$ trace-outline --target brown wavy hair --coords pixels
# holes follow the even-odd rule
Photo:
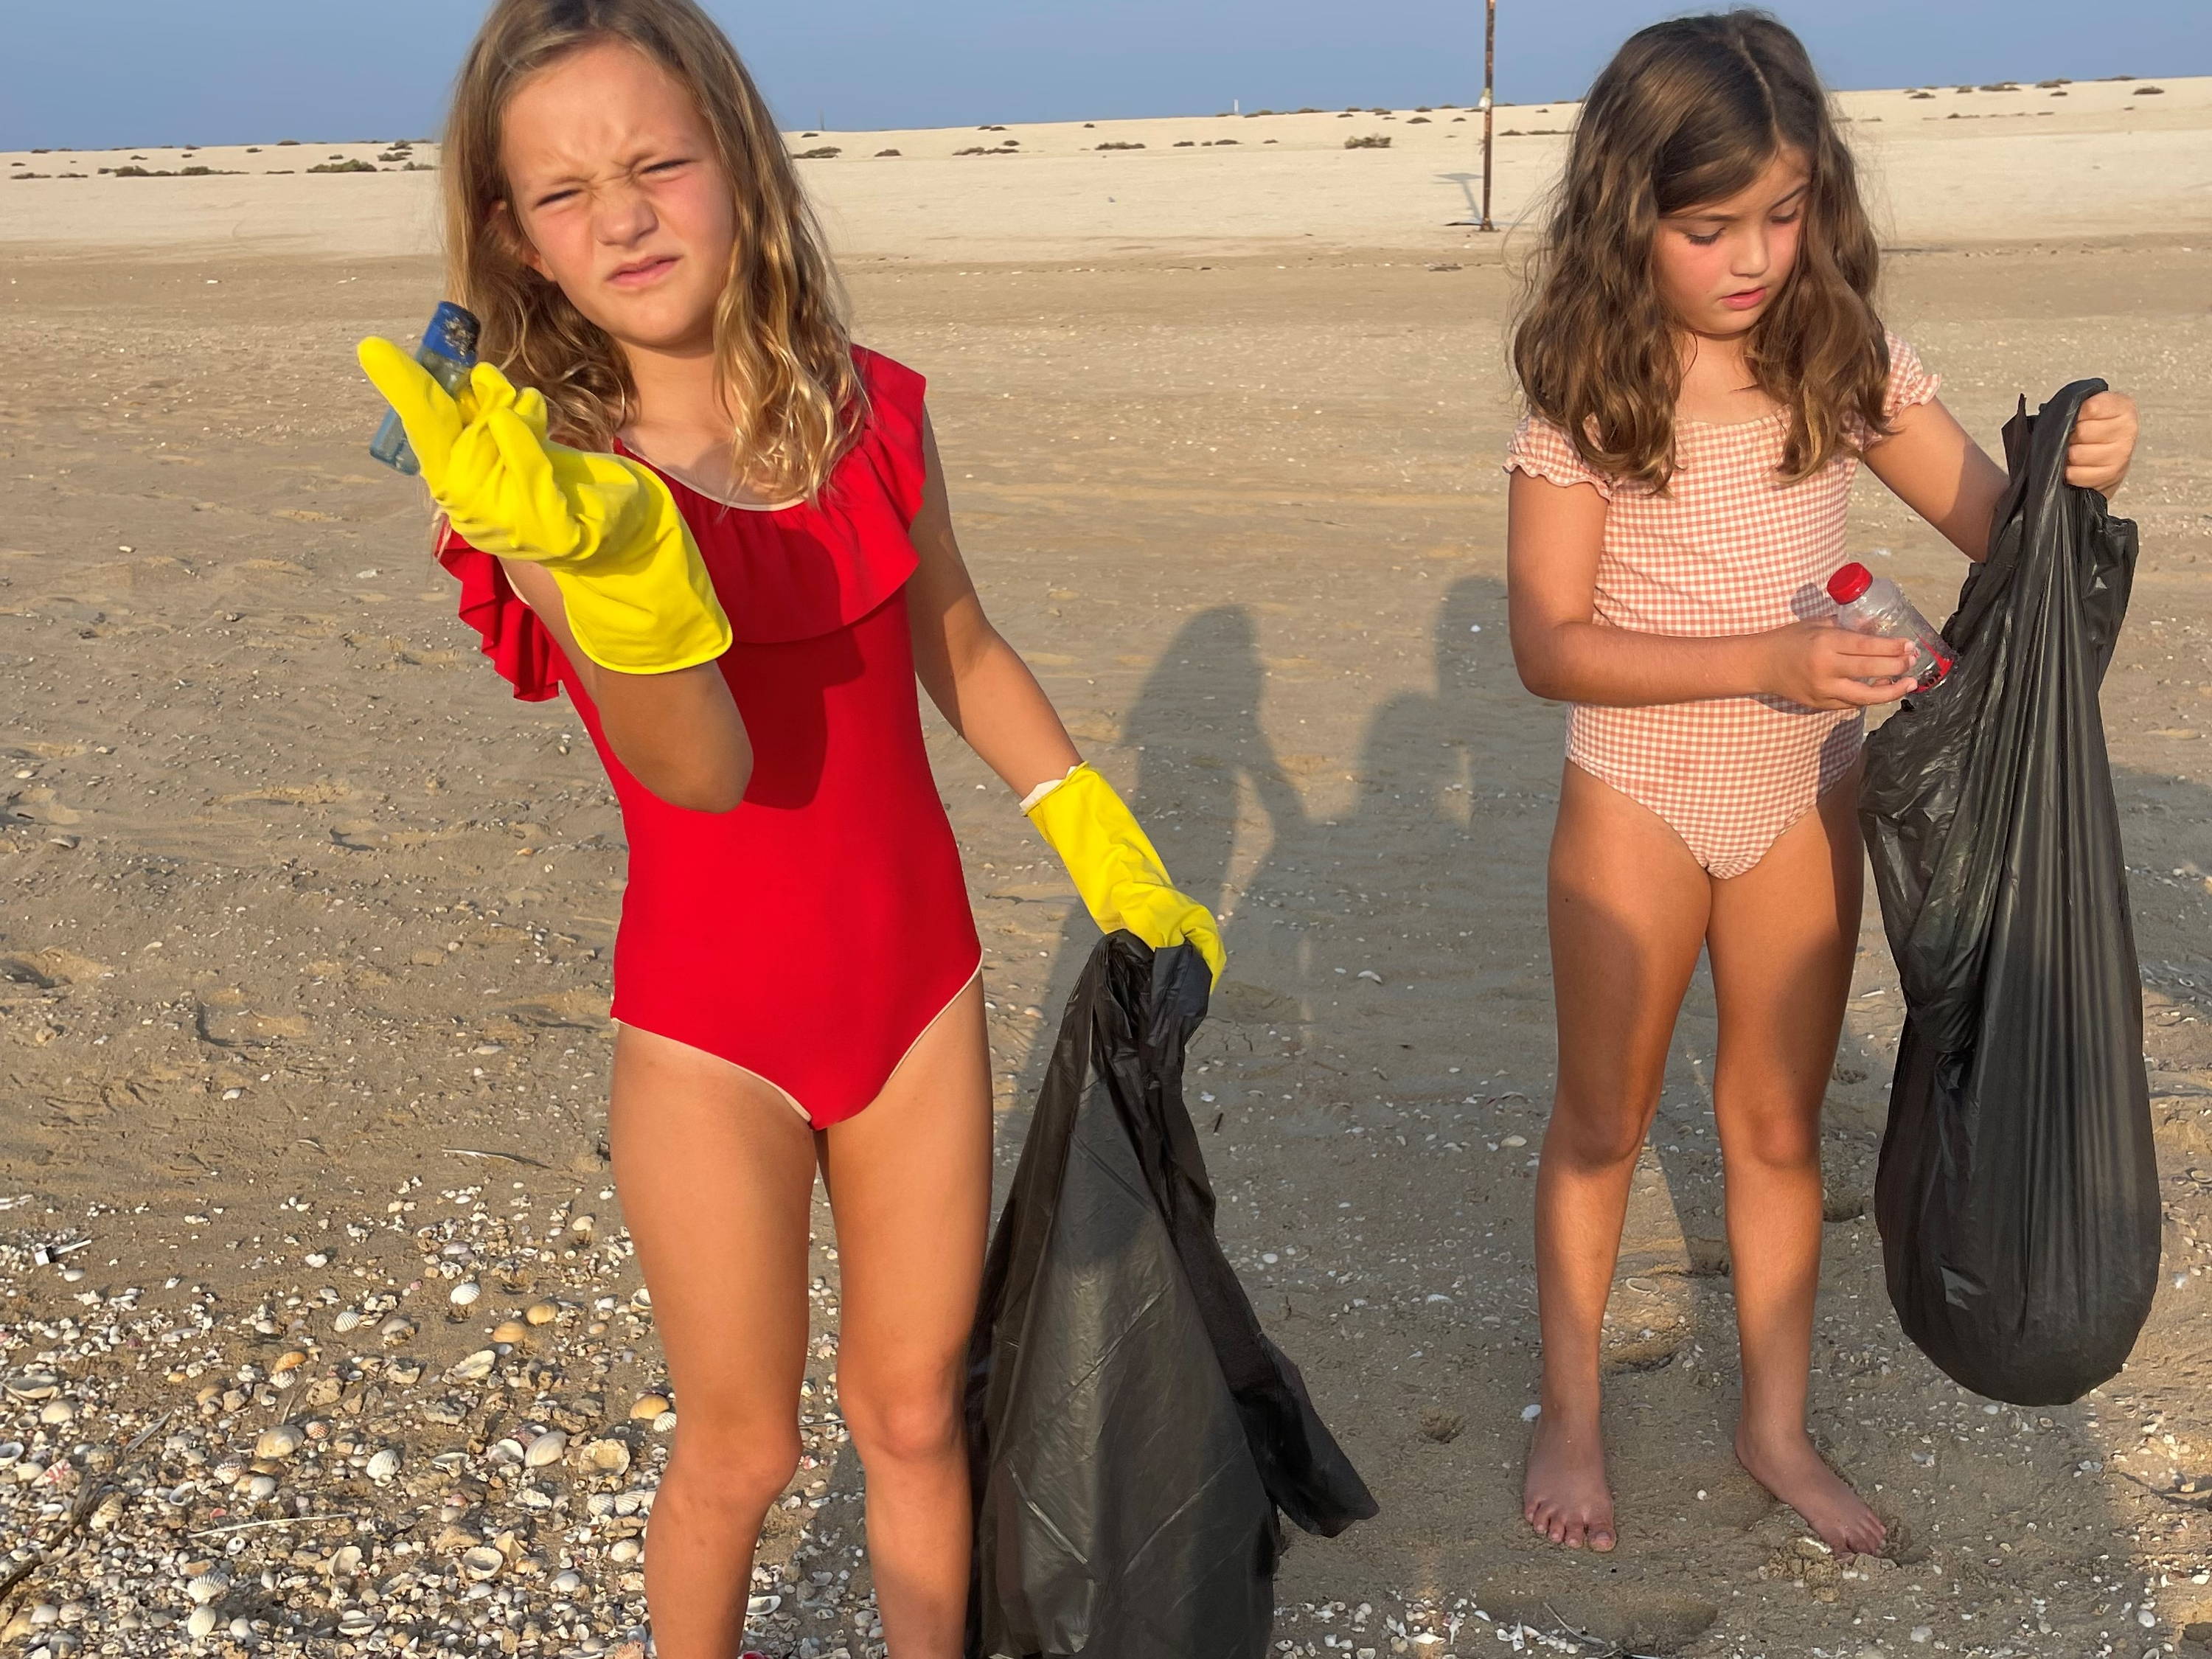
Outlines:
[[[449,292],[482,320],[481,356],[545,396],[555,430],[568,441],[605,449],[635,412],[635,389],[617,344],[519,257],[519,222],[500,157],[501,117],[524,82],[571,52],[604,40],[623,41],[644,54],[691,92],[733,188],[736,240],[714,325],[718,388],[734,417],[733,454],[740,477],[778,499],[817,495],[865,420],[865,395],[854,365],[842,291],[772,114],[729,40],[693,0],[496,0],[471,46],[456,83],[441,161]]]
[[[1755,385],[1784,409],[1790,420],[1780,475],[1795,483],[1887,429],[1882,413],[1889,352],[1871,297],[1878,273],[1878,245],[1860,197],[1855,166],[1808,55],[1795,33],[1764,12],[1741,9],[1661,21],[1631,36],[1593,83],[1575,125],[1568,161],[1511,342],[1511,360],[1529,410],[1562,428],[1586,464],[1604,475],[1664,490],[1673,472],[1675,409],[1682,374],[1678,331],[1654,280],[1653,242],[1661,219],[1742,191],[1779,155],[1794,150],[1810,169],[1799,252],[1794,269],[1745,344]]]

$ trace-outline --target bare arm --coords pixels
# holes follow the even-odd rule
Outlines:
[[[1839,708],[1893,702],[1911,690],[1911,681],[1870,686],[1863,679],[1894,680],[1909,670],[1914,649],[1903,642],[1854,634],[1825,623],[1804,623],[1763,633],[1707,638],[1662,635],[1607,626],[1595,621],[1595,586],[1607,503],[1589,484],[1560,485],[1517,471],[1510,479],[1508,551],[1509,617],[1516,666],[1527,689],[1544,698],[1599,705],[1638,707],[1741,696],[1774,695],[1811,708]]]
[[[1986,557],[1996,506],[2008,482],[2005,471],[1977,443],[1939,399],[1900,410],[1893,434],[1868,447],[1865,465],[1889,489],[1968,557],[1978,562]]]
[[[663,674],[633,674],[607,669],[592,661],[577,646],[557,585],[542,566],[523,559],[501,561],[512,587],[552,631],[600,714],[603,730],[617,757],[646,789],[672,805],[698,811],[725,812],[738,805],[749,784],[753,758],[749,738],[720,668],[713,661]]]
[[[2007,484],[2006,471],[1980,447],[1939,399],[1901,410],[1893,434],[1868,448],[1865,464],[1885,485],[1968,557],[1978,562],[1986,557],[1996,507]],[[2068,450],[2067,483],[2112,495],[2126,478],[2137,433],[2136,404],[2125,394],[2107,391],[2083,402]]]
[[[1081,759],[1055,710],[1027,665],[988,621],[958,548],[934,434],[925,414],[924,442],[927,471],[924,500],[910,531],[921,562],[908,586],[908,607],[918,678],[945,719],[1017,794],[1025,796],[1039,784],[1064,775]]]

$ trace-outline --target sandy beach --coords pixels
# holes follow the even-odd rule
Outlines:
[[[1469,229],[1480,117],[1460,108],[789,137],[844,260],[861,338],[927,373],[963,538],[986,602],[1194,894],[1224,915],[1233,962],[1195,1055],[1192,1096],[1233,1261],[1385,1509],[1340,1540],[1296,1540],[1279,1585],[1285,1655],[1976,1656],[1995,1659],[2212,1653],[2212,79],[1844,94],[1885,225],[1885,316],[1943,377],[1945,400],[1988,446],[2017,403],[2096,374],[2141,399],[2143,447],[2118,507],[2142,526],[2142,566],[2105,699],[2136,915],[2167,1229],[2160,1297],[2129,1370],[2075,1407],[2021,1411],[1966,1395],[1899,1335],[1868,1206],[1900,1009],[1872,908],[1829,1105],[1827,1260],[1814,1363],[1818,1437],[1893,1526],[1889,1555],[1838,1561],[1735,1466],[1732,1304],[1711,1109],[1711,992],[1694,988],[1632,1208],[1607,1344],[1623,1547],[1609,1559],[1556,1552],[1519,1521],[1520,1468],[1538,1367],[1528,1208],[1553,1065],[1542,880],[1565,715],[1520,689],[1504,634],[1502,449],[1514,418],[1502,346],[1528,237]],[[254,148],[2,155],[0,246],[0,1582],[31,1565],[0,1621],[6,1654],[606,1653],[643,1618],[637,1539],[674,1418],[603,1148],[608,970],[623,859],[614,805],[571,709],[513,702],[455,617],[420,493],[366,457],[380,407],[352,365],[361,334],[416,335],[436,296],[434,145],[271,141]],[[1095,933],[999,785],[933,720],[929,735],[985,938],[1003,1171],[1010,1173],[1052,1027]],[[823,1211],[803,1468],[761,1558],[756,1636],[775,1656],[877,1655],[854,1462],[836,1413],[836,1265]],[[1943,616],[1963,568],[1927,527],[1863,480],[1852,546]],[[1496,217],[1521,223],[1556,171],[1572,105],[1501,108]]]

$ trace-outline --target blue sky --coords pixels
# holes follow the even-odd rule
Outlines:
[[[771,6],[709,0],[788,125],[874,127],[1212,112],[1240,98],[1244,108],[1472,102],[1480,91],[1480,0],[841,0],[834,5]],[[0,149],[424,137],[434,131],[451,73],[480,10],[473,0],[392,0],[342,6],[322,0],[72,0],[15,8],[0,67]],[[2212,34],[2204,0],[1779,0],[1771,9],[1803,33],[1831,83],[1842,88],[2127,73],[2152,76],[2212,73]],[[1501,0],[1499,97],[1522,102],[1574,95],[1626,32],[1682,9],[1634,0]]]

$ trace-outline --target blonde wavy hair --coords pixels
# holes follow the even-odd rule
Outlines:
[[[603,40],[623,41],[644,54],[691,93],[732,186],[736,231],[730,270],[714,319],[719,390],[734,417],[733,454],[740,477],[777,499],[817,496],[865,422],[865,393],[854,362],[843,293],[771,112],[732,44],[693,0],[495,0],[458,77],[441,159],[448,285],[452,296],[482,320],[481,356],[547,398],[553,428],[566,441],[604,450],[635,413],[635,389],[617,343],[518,256],[519,217],[501,161],[501,120],[510,100],[525,81],[573,52]]]
[[[1576,125],[1565,171],[1511,343],[1511,357],[1528,407],[1562,428],[1588,465],[1606,475],[1663,490],[1673,473],[1675,410],[1682,369],[1675,325],[1659,293],[1652,268],[1654,239],[1662,217],[1724,199],[1747,186],[1784,149],[1796,151],[1810,171],[1796,267],[1745,343],[1754,383],[1790,415],[1781,477],[1795,483],[1887,430],[1882,404],[1889,366],[1884,329],[1873,305],[1879,247],[1859,192],[1855,166],[1808,55],[1790,30],[1765,13],[1743,9],[1656,23],[1629,38],[1592,85]]]

